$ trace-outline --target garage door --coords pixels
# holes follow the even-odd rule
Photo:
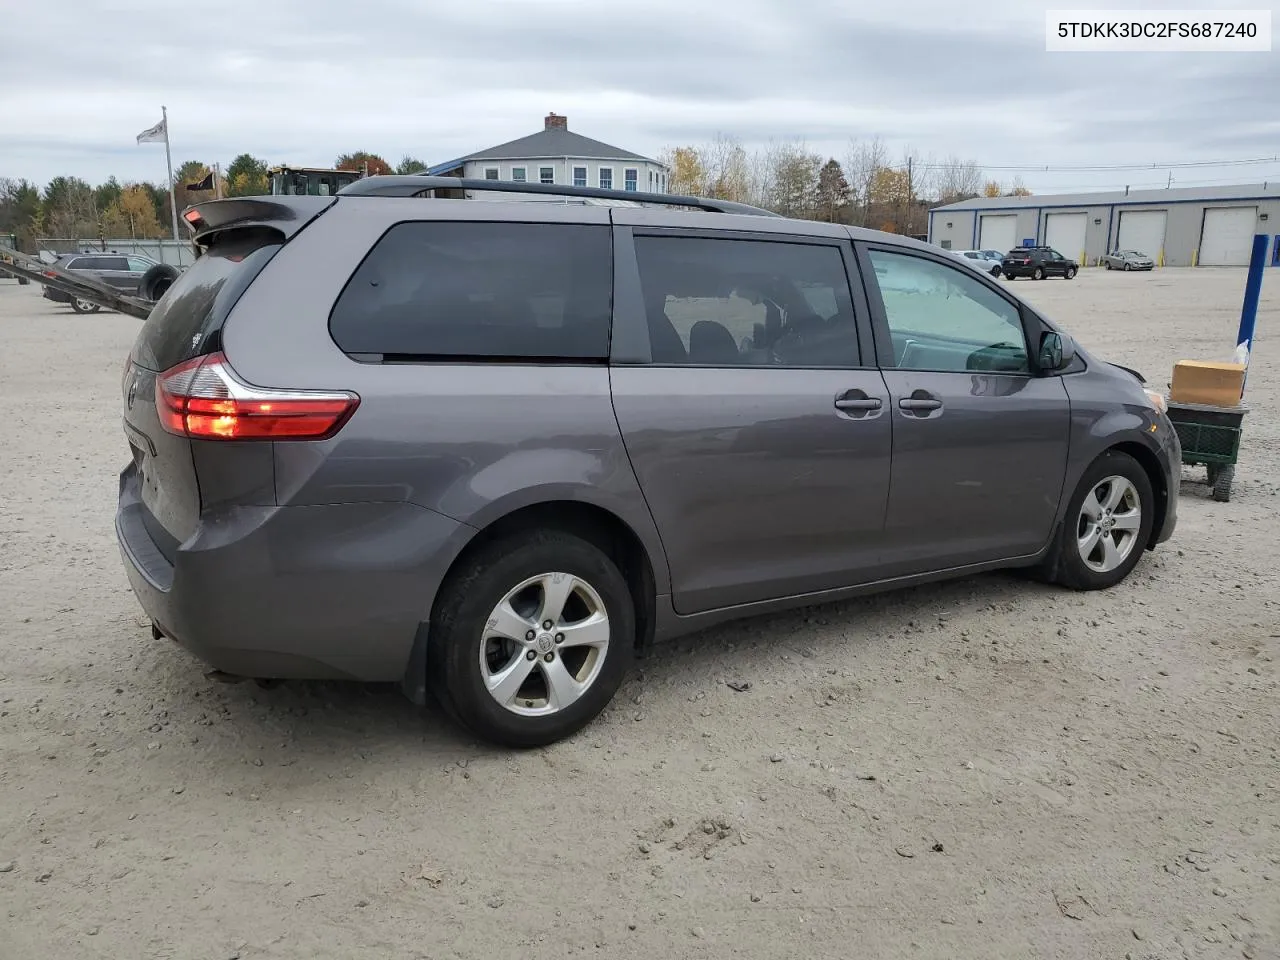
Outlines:
[[[1087,213],[1053,213],[1046,216],[1045,243],[1065,256],[1078,262],[1084,254],[1087,220]]]
[[[1146,210],[1142,211],[1122,211],[1120,215],[1119,226],[1115,249],[1120,250],[1134,250],[1149,256],[1158,263],[1160,254],[1164,244],[1167,216],[1167,212],[1162,210]]]
[[[1206,208],[1198,261],[1200,265],[1248,265],[1251,253],[1257,214],[1257,207]]]
[[[995,250],[1006,252],[1018,246],[1017,237],[1017,215],[981,215],[978,248]]]

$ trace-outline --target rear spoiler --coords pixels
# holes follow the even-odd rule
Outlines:
[[[207,201],[190,206],[181,215],[190,233],[198,254],[208,247],[218,235],[230,231],[258,227],[268,228],[279,233],[286,239],[298,232],[335,202],[336,197],[306,196],[259,196]]]

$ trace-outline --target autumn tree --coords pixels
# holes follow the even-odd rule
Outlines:
[[[883,141],[878,136],[866,141],[851,140],[846,155],[844,169],[850,184],[853,202],[861,205],[855,221],[864,226],[871,225],[870,208],[872,183],[878,171],[888,164],[888,150]]]
[[[998,181],[990,180],[983,185],[982,192],[983,196],[987,198],[995,198],[1001,196],[1002,192],[1001,186]]]
[[[817,205],[819,172],[822,165],[821,156],[811,153],[803,142],[791,141],[780,144],[772,145],[768,152],[768,169],[769,173],[768,206],[785,217],[812,218]]]
[[[396,174],[403,175],[410,175],[423,173],[428,169],[428,165],[424,162],[417,158],[409,155],[405,155],[395,169]]]
[[[131,184],[123,188],[118,199],[106,212],[103,219],[103,236],[137,239],[155,239],[165,235],[165,230],[158,220],[151,195],[147,188],[138,184]]]
[[[1031,191],[1024,185],[1020,177],[1015,177],[1011,186],[1004,195],[1022,197],[1032,195]]]
[[[702,158],[697,148],[693,146],[681,146],[663,151],[662,159],[669,169],[668,188],[669,193],[684,195],[701,195],[706,192],[707,174]]]
[[[85,181],[76,177],[58,176],[49,182],[42,199],[42,208],[45,229],[55,237],[78,239],[95,236],[98,228],[98,212],[95,205],[93,188]]]
[[[977,197],[982,189],[982,172],[974,161],[965,161],[953,155],[936,166],[934,179],[935,183],[934,193],[940,203],[953,203]]]
[[[267,162],[246,153],[242,153],[234,158],[225,172],[224,195],[231,197],[270,195],[270,187]]]
[[[706,182],[702,186],[708,196],[737,202],[748,203],[756,200],[750,161],[746,150],[738,139],[721,134],[710,144],[698,150]]]
[[[367,174],[371,176],[389,174],[393,172],[391,166],[380,156],[364,151],[358,151],[339,156],[335,164],[335,169],[356,172],[364,172],[367,164]]]
[[[817,193],[817,218],[829,222],[846,222],[850,203],[850,187],[840,164],[832,157],[821,169],[818,176]]]

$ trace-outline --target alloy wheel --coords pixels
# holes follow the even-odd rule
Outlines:
[[[479,664],[484,687],[499,705],[521,716],[545,716],[559,712],[578,700],[597,679],[607,656],[611,633],[608,614],[599,593],[586,580],[568,573],[550,572],[531,577],[510,590],[492,610],[480,637]]]
[[[1114,475],[1097,482],[1085,497],[1077,522],[1077,544],[1080,556],[1087,567],[1098,573],[1109,573],[1121,566],[1135,549],[1142,519],[1142,502],[1136,486],[1126,477]]]

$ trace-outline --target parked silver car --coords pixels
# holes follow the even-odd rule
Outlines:
[[[1149,256],[1136,250],[1117,250],[1102,257],[1101,261],[1106,270],[1119,269],[1127,271],[1136,270],[1151,270],[1154,266],[1154,260]]]
[[[976,250],[954,250],[950,251],[960,258],[967,261],[970,266],[997,277],[1001,276],[1002,270],[1001,260],[1004,254],[998,251]]]

